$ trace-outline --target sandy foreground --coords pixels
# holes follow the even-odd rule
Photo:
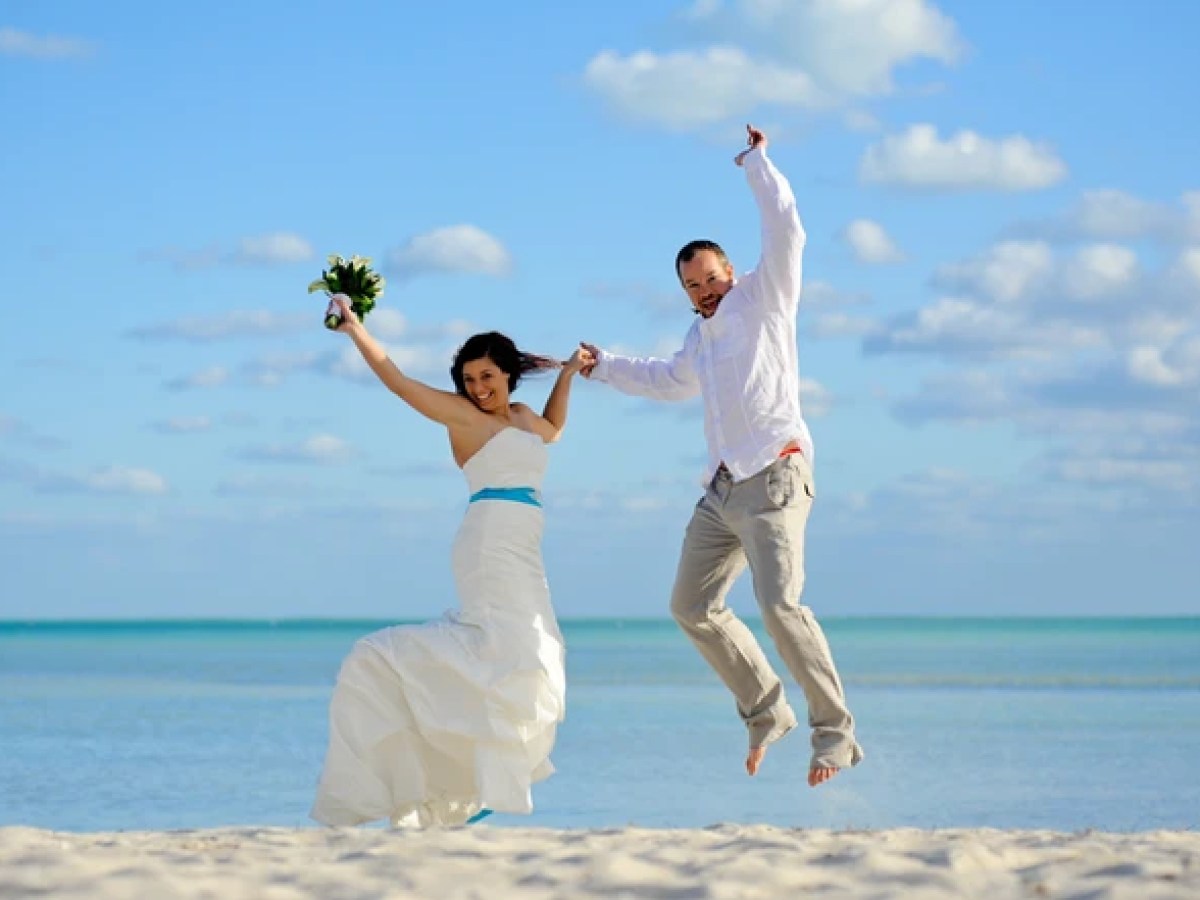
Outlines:
[[[0,898],[255,898],[259,900],[379,898],[670,898],[794,898],[814,896],[885,898],[1194,898],[1200,897],[1200,832],[1165,831],[1131,834],[980,830],[928,830],[836,831],[729,825],[683,830],[642,829],[561,830],[478,826],[420,832],[344,829],[237,828],[162,832],[66,833],[19,827],[0,828]]]

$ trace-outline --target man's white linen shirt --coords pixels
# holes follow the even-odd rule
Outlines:
[[[762,219],[762,254],[757,268],[738,279],[710,318],[697,317],[687,334],[683,346],[671,359],[633,358],[601,351],[591,377],[629,394],[670,401],[683,401],[702,393],[704,404],[704,429],[709,455],[703,482],[709,482],[722,461],[737,482],[752,477],[773,462],[790,442],[798,442],[810,465],[813,459],[812,437],[800,411],[796,318],[802,279],[802,255],[806,239],[790,185],[760,148],[747,153],[742,163]]]

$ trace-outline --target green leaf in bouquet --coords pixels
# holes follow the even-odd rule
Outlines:
[[[348,260],[336,254],[329,254],[329,269],[322,273],[322,278],[311,283],[309,293],[324,289],[329,294],[340,293],[346,295],[355,314],[361,319],[375,308],[377,298],[382,294],[385,281],[379,273],[371,270],[371,258],[355,255]],[[326,326],[332,329],[338,327],[341,318],[331,314],[326,321]]]

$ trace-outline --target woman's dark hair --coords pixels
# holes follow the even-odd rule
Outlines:
[[[512,340],[503,334],[494,331],[473,335],[457,351],[450,371],[457,393],[468,398],[462,371],[466,363],[487,357],[507,375],[509,393],[514,392],[522,376],[530,372],[557,368],[562,364],[551,358],[527,353],[518,349]]]

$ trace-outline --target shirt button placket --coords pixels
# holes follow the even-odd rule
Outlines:
[[[704,346],[704,376],[707,382],[707,395],[713,398],[712,409],[713,423],[721,461],[726,461],[728,457],[728,445],[723,427],[722,404],[719,390],[720,386],[715,374],[713,344],[712,338],[707,329],[701,327],[701,336]]]

